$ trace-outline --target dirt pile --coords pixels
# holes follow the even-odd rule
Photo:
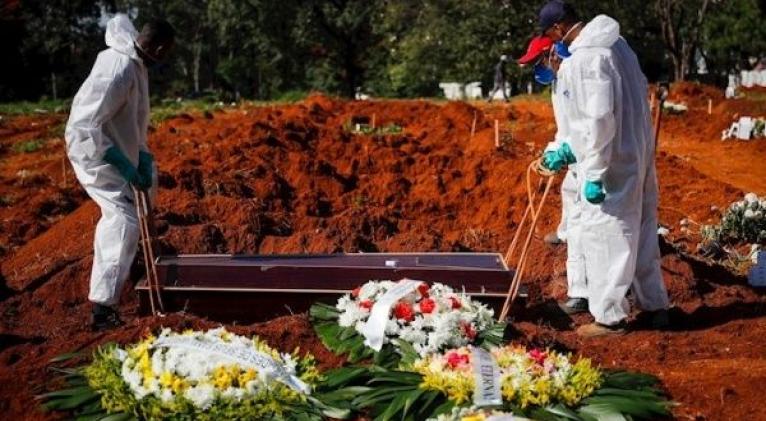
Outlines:
[[[158,236],[166,253],[247,253],[415,251],[505,251],[526,204],[525,171],[555,132],[549,102],[535,99],[481,107],[455,102],[443,104],[421,101],[379,101],[347,102],[314,95],[302,103],[278,106],[233,108],[207,115],[183,114],[157,125],[149,140],[160,167],[160,189],[156,205]],[[522,339],[532,343],[556,345],[589,355],[608,365],[625,365],[661,375],[675,398],[684,400],[678,415],[721,414],[717,401],[710,403],[690,389],[697,374],[713,385],[729,360],[713,350],[726,338],[755,341],[760,338],[745,327],[764,325],[762,296],[744,285],[744,280],[683,252],[693,250],[697,237],[682,231],[678,221],[686,217],[701,223],[713,222],[717,215],[710,205],[724,207],[744,192],[661,145],[658,166],[661,188],[660,222],[671,228],[672,245],[664,246],[663,271],[683,332],[639,332],[615,343],[581,341],[572,334],[573,324],[587,322],[587,316],[572,318],[551,316],[550,303],[566,295],[565,248],[546,248],[539,239],[558,224],[560,209],[557,187],[540,219],[527,280],[531,296],[528,308],[516,318]],[[87,332],[89,306],[86,301],[93,231],[99,212],[90,200],[78,207],[85,195],[70,182],[63,194],[72,204],[59,212],[53,207],[32,211],[19,203],[0,209],[4,220],[2,234],[13,240],[2,263],[2,281],[7,285],[0,302],[0,397],[0,411],[15,414],[28,413],[32,395],[42,387],[47,358],[111,340],[130,341],[150,327],[210,327],[216,323],[178,314],[163,318],[137,318],[135,296],[126,289],[121,307],[129,325],[105,336]],[[325,367],[339,362],[318,344],[303,315],[256,325],[235,327],[237,333],[258,333],[279,349],[288,350],[297,345],[315,354]],[[44,149],[26,153],[15,153],[12,146],[33,135],[16,134],[3,141],[4,164],[0,176],[11,180],[12,174],[41,162],[51,175],[64,156],[61,139],[47,141]],[[62,181],[54,176],[41,182],[39,193],[22,185],[3,183],[3,194],[19,195],[28,203],[52,197],[53,185]],[[673,116],[662,135],[669,145],[688,144],[687,120]],[[725,398],[746,405],[758,396],[741,381],[732,382]],[[679,374],[695,365],[694,349],[701,344],[715,369]],[[373,125],[401,129],[367,134],[352,132],[356,124]],[[13,234],[10,227],[24,223],[39,227],[34,235]],[[733,347],[759,367],[766,364],[754,351]],[[494,120],[500,123],[502,148],[494,149]],[[31,121],[11,121],[9,130],[24,131]],[[645,350],[642,359],[631,355],[633,349]],[[766,386],[766,372],[753,377]],[[60,124],[62,116],[38,124]],[[675,372],[666,371],[670,360]]]

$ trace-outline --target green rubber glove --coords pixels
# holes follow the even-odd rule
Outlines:
[[[128,182],[137,186],[140,178],[137,170],[123,153],[118,148],[113,146],[106,150],[104,157],[104,161],[116,167],[121,176]]]
[[[568,142],[564,142],[557,152],[565,160],[567,165],[576,163],[576,158]]]
[[[587,181],[585,185],[584,193],[587,201],[593,204],[597,204],[601,203],[605,200],[606,194],[603,187],[603,183],[600,181]]]
[[[139,177],[139,187],[143,189],[149,189],[152,184],[152,179],[153,165],[154,160],[153,155],[147,152],[141,151],[139,153],[139,161],[137,170]]]
[[[543,167],[551,171],[558,172],[564,165],[568,165],[576,162],[575,156],[572,152],[571,148],[567,142],[564,142],[558,150],[545,152],[543,156],[543,161],[542,163]]]

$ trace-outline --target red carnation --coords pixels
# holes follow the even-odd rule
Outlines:
[[[369,310],[372,308],[373,304],[374,303],[370,300],[364,300],[359,303],[359,307]]]
[[[417,289],[421,296],[426,297],[428,297],[429,289],[430,291],[430,286],[426,283],[421,283],[417,288]]]
[[[436,306],[436,304],[434,300],[430,298],[424,298],[424,299],[420,301],[419,305],[420,307],[420,311],[425,314],[429,314],[433,312]]]
[[[461,328],[464,335],[471,340],[475,339],[477,333],[473,326],[469,323],[463,322],[461,322]]]
[[[533,349],[528,352],[528,356],[535,361],[538,365],[543,365],[547,357],[547,353],[535,348],[536,349]]]
[[[352,290],[351,294],[353,298],[357,298],[359,296],[361,289],[361,287],[357,287]]]
[[[395,305],[394,310],[394,314],[397,319],[401,319],[406,321],[410,321],[414,320],[414,313],[412,307],[408,302],[400,301]]]
[[[464,354],[459,354],[453,351],[447,355],[447,364],[453,369],[463,364],[469,364],[469,356]]]
[[[451,308],[454,309],[458,309],[462,307],[462,303],[461,302],[458,298],[454,297],[449,297],[451,304]]]

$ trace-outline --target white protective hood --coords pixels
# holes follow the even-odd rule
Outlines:
[[[606,15],[598,15],[591,21],[585,25],[578,36],[569,47],[570,52],[574,53],[578,48],[610,48],[620,37],[620,27],[618,22],[612,18]]]
[[[119,52],[127,55],[134,59],[140,60],[135,50],[135,44],[138,34],[134,26],[127,16],[123,14],[117,14],[111,19],[107,23],[105,35],[105,42],[107,46]]]

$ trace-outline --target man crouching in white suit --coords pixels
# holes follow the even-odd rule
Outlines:
[[[111,329],[122,324],[115,307],[136,253],[139,231],[132,186],[153,193],[156,188],[157,175],[153,157],[147,146],[147,132],[149,121],[149,97],[147,68],[163,60],[174,45],[174,30],[170,24],[161,20],[146,24],[139,35],[126,15],[117,15],[107,23],[105,38],[107,49],[99,53],[91,72],[75,96],[65,133],[67,152],[77,178],[89,195],[101,208],[101,217],[95,229],[93,268],[91,273],[89,299],[93,304],[93,330]]]

